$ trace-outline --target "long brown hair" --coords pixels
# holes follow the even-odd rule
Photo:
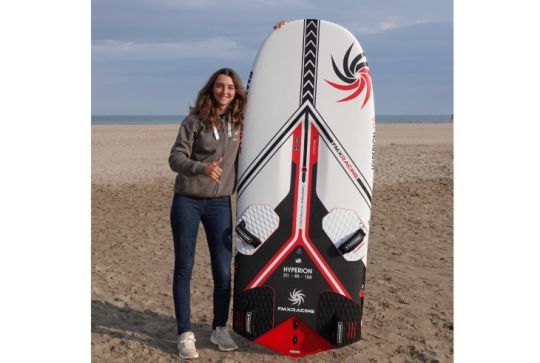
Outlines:
[[[202,89],[198,93],[195,105],[190,108],[190,114],[197,116],[206,126],[220,125],[219,118],[217,103],[213,94],[213,87],[216,80],[219,75],[225,75],[231,77],[235,86],[235,96],[229,105],[227,113],[230,113],[232,123],[242,126],[242,124],[247,101],[247,97],[240,77],[235,71],[229,68],[222,68],[212,74]]]

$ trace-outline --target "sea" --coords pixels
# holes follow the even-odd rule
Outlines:
[[[92,125],[147,125],[170,124],[178,124],[186,117],[182,115],[92,115],[91,120]],[[441,114],[437,115],[376,115],[376,123],[442,123],[451,122],[452,118],[452,115],[446,114]]]

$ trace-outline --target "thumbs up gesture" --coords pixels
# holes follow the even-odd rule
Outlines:
[[[205,166],[204,170],[204,174],[209,177],[215,181],[219,184],[220,182],[220,177],[222,173],[221,165],[222,161],[222,157],[220,157],[220,159],[209,163]]]

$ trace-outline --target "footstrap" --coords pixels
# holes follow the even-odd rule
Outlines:
[[[363,240],[365,236],[365,232],[360,228],[348,239],[338,247],[339,251],[343,254],[345,254],[354,250]]]
[[[249,231],[247,229],[245,220],[241,220],[237,225],[235,229],[236,232],[239,237],[246,243],[251,245],[256,248],[261,244],[261,241],[253,234]]]

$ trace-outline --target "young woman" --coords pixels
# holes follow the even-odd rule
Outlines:
[[[195,247],[199,223],[202,222],[206,233],[210,254],[214,285],[213,298],[213,330],[210,341],[218,346],[221,351],[232,351],[238,349],[226,327],[229,310],[231,289],[232,229],[231,196],[234,191],[236,174],[235,170],[244,110],[246,105],[246,96],[240,77],[233,69],[224,68],[215,72],[199,92],[194,107],[190,107],[190,113],[182,123],[176,140],[170,153],[169,162],[171,169],[176,172],[175,191],[171,209],[171,222],[174,244],[175,257],[173,283],[173,294],[177,324],[179,356],[186,359],[199,357],[195,345],[195,337],[190,326],[190,282],[194,261]]]

